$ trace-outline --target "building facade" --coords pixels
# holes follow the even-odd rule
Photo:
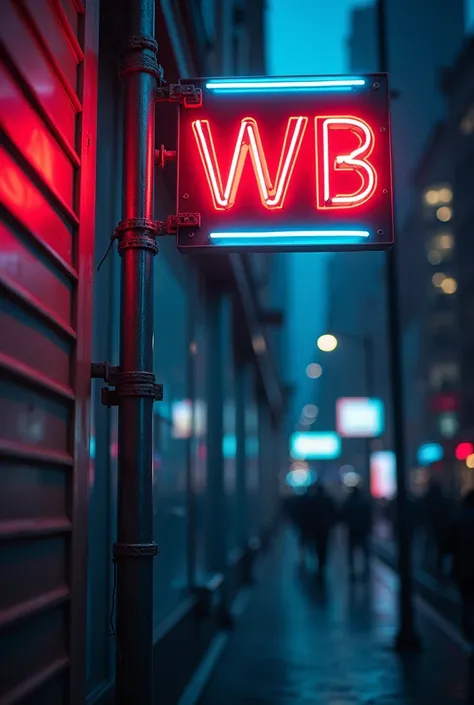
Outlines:
[[[412,174],[428,149],[433,126],[445,113],[445,105],[439,83],[439,75],[442,68],[451,64],[463,41],[464,31],[464,9],[462,0],[456,0],[450,8],[448,22],[443,21],[446,9],[443,3],[424,0],[386,0],[388,60],[393,98],[391,104],[391,123],[393,148],[394,194],[399,270],[399,297],[412,303],[407,306],[402,302],[401,338],[399,343],[403,354],[407,448],[407,462],[410,467],[416,462],[416,450],[420,417],[415,414],[424,403],[419,396],[422,384],[419,359],[421,347],[425,347],[425,333],[421,331],[417,317],[418,304],[405,293],[413,289],[407,271],[418,281],[428,275],[424,235],[427,214],[434,215],[437,209],[420,214],[420,193],[426,185],[413,184]],[[387,413],[386,435],[382,440],[387,449],[391,447],[391,399],[386,296],[386,258],[384,253],[345,253],[332,256],[328,269],[328,326],[334,334],[347,333],[353,338],[362,334],[373,336],[374,360],[374,394],[383,399]],[[346,353],[339,352],[337,371],[333,369],[338,357],[325,356],[325,369],[331,375],[322,374],[320,402],[321,414],[329,414],[324,425],[333,424],[335,399],[342,394],[349,396],[368,392],[361,373],[364,365],[361,344],[345,346]],[[353,73],[377,71],[376,7],[375,3],[367,7],[355,8],[351,15],[348,49],[348,69]],[[423,250],[422,272],[412,270],[421,257],[412,253]],[[361,450],[352,449],[351,454],[361,461]]]
[[[446,490],[458,495],[474,485],[472,468],[474,457],[464,457],[473,441],[473,403],[471,358],[472,354],[473,260],[470,232],[474,217],[470,188],[473,153],[472,136],[474,132],[474,85],[470,76],[474,59],[473,39],[468,37],[454,64],[443,72],[441,79],[446,105],[446,120],[436,126],[415,170],[413,183],[418,199],[407,228],[401,234],[406,241],[402,249],[401,276],[404,283],[401,299],[405,336],[411,333],[419,340],[416,349],[416,375],[406,370],[407,392],[414,408],[418,408],[419,419],[411,450],[412,463],[416,461],[415,448],[423,443],[434,442],[443,446],[444,459],[432,469]]]
[[[378,72],[377,24],[376,9],[374,4],[360,7],[354,7],[351,12],[350,19],[350,33],[347,41],[348,59],[349,72],[356,73]]]
[[[395,202],[398,226],[402,227],[416,199],[410,179],[427,144],[434,125],[445,116],[445,105],[439,83],[439,72],[452,64],[464,41],[465,25],[465,12],[463,0],[454,0],[449,6],[449,13],[443,0],[386,0],[387,43],[388,47],[388,64],[392,89],[396,91],[397,97],[392,102],[391,111],[392,117],[393,163],[395,183]]]
[[[0,587],[0,648],[4,673],[0,683],[0,702],[42,705],[112,702],[116,647],[111,632],[114,604],[114,567],[111,553],[117,526],[117,408],[108,409],[101,404],[101,382],[91,379],[91,361],[118,363],[120,335],[120,260],[113,247],[97,272],[117,223],[121,221],[124,129],[122,87],[117,77],[117,60],[128,37],[126,3],[73,0],[15,3],[2,4],[0,106],[2,142],[0,171],[1,219],[0,285],[2,299],[0,333],[0,557],[4,579]],[[162,239],[154,265],[154,372],[165,391],[164,402],[155,404],[153,422],[153,536],[161,551],[154,563],[154,658],[161,703],[177,703],[218,627],[222,604],[229,605],[248,575],[249,560],[268,533],[276,514],[278,475],[285,452],[282,433],[284,352],[282,319],[268,314],[285,306],[285,266],[279,258],[217,256],[205,262],[180,256],[171,237]],[[263,1],[194,2],[156,3],[156,36],[167,81],[174,82],[181,76],[264,74]],[[155,218],[162,219],[175,212],[175,169],[172,163],[155,174]],[[156,114],[157,144],[176,150],[176,107],[159,103]]]
[[[474,305],[474,255],[472,245],[472,228],[474,221],[474,207],[472,201],[472,168],[474,157],[474,84],[472,73],[474,62],[474,41],[471,35],[467,40],[455,63],[444,75],[443,85],[447,107],[447,121],[450,139],[450,148],[453,191],[454,234],[457,268],[458,288],[456,293],[459,331],[459,384],[461,395],[460,399],[459,438],[461,442],[474,442],[474,379],[472,367],[472,356],[474,349],[473,315]],[[464,489],[473,486],[473,470],[462,461],[459,468]]]
[[[441,122],[435,127],[413,177],[413,184],[418,197],[411,217],[401,235],[400,272],[402,285],[400,294],[405,348],[406,413],[408,424],[409,461],[412,468],[417,464],[417,448],[426,443],[439,443],[446,447],[446,462],[453,457],[452,445],[459,432],[460,380],[459,367],[457,300],[458,280],[454,230],[455,226],[455,215],[453,211],[453,177],[451,159],[451,142],[447,123]],[[414,418],[408,420],[412,408],[418,409],[418,421]]]

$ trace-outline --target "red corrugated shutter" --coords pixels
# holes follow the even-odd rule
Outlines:
[[[0,538],[0,704],[26,703],[51,705],[84,703],[85,583],[87,507],[89,468],[89,402],[92,301],[93,226],[95,186],[98,0],[50,0],[2,0],[0,26]]]

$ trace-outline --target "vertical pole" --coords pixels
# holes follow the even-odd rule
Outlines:
[[[364,351],[366,394],[369,399],[373,397],[375,392],[374,375],[374,349],[373,338],[367,335],[363,337]],[[370,493],[370,465],[371,447],[372,439],[368,438],[366,440],[366,451],[367,473],[368,490]]]
[[[153,558],[157,551],[153,538],[152,471],[152,410],[154,399],[158,397],[153,372],[153,258],[157,251],[153,208],[156,78],[158,74],[157,53],[158,47],[154,38],[155,24],[155,0],[127,0],[126,9],[130,40],[124,51],[120,66],[120,77],[124,84],[124,146],[123,219],[117,228],[118,246],[121,262],[120,362],[116,390],[119,411],[118,446],[118,515],[117,542],[114,547],[117,603],[116,618],[117,652],[115,697],[118,705],[153,705]]]
[[[408,512],[405,458],[405,448],[403,406],[403,384],[400,342],[400,320],[398,300],[398,285],[396,252],[396,245],[387,254],[387,267],[386,274],[389,332],[390,367],[394,440],[394,448],[396,460],[397,487],[396,504],[399,584],[399,627],[395,646],[400,651],[410,651],[419,650],[420,642],[415,628],[414,617],[410,519]],[[388,73],[388,58],[387,51],[385,5],[384,0],[377,0],[377,17],[379,69],[382,73]]]

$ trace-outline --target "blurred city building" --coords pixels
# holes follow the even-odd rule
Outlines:
[[[392,119],[393,159],[395,183],[395,200],[398,222],[401,226],[414,201],[414,194],[410,181],[410,177],[430,136],[432,126],[445,115],[445,106],[439,84],[439,74],[442,69],[451,65],[462,45],[465,31],[464,0],[454,0],[449,6],[449,22],[446,16],[446,4],[440,0],[385,0],[386,14],[388,61],[393,98],[391,108]],[[372,5],[354,8],[351,13],[348,47],[348,72],[353,73],[378,72],[378,44],[376,6]]]
[[[113,248],[98,273],[93,275],[121,216],[124,127],[122,87],[117,77],[118,58],[129,36],[123,2],[58,2],[3,3],[0,30],[3,57],[0,102],[2,133],[0,192],[2,214],[0,384],[0,529],[2,572],[0,595],[0,638],[3,670],[0,701],[12,703],[109,703],[114,681],[115,644],[110,632],[109,614],[113,616],[114,569],[110,552],[116,533],[118,409],[105,409],[100,400],[102,383],[94,379],[90,398],[90,360],[119,363],[120,259]],[[165,400],[155,405],[153,435],[154,537],[161,551],[155,562],[154,640],[161,703],[176,703],[218,627],[216,607],[232,597],[247,574],[249,561],[276,516],[278,475],[288,451],[282,428],[284,372],[283,313],[286,303],[286,272],[283,257],[222,256],[197,260],[180,256],[171,237],[162,239],[155,262],[154,367],[157,381],[164,384]],[[263,0],[190,1],[156,3],[156,31],[161,65],[170,84],[182,76],[264,74]],[[170,164],[156,174],[156,218],[161,219],[175,212],[175,166]],[[156,118],[156,138],[169,149],[176,149],[176,106],[160,103]],[[200,628],[195,627],[197,605],[203,614]]]
[[[443,77],[443,86],[447,108],[447,127],[449,135],[449,153],[451,160],[449,167],[452,174],[453,206],[453,224],[454,250],[456,259],[457,285],[456,297],[459,335],[457,346],[459,405],[459,418],[458,441],[472,443],[474,440],[474,372],[472,363],[474,351],[474,249],[472,243],[472,234],[474,222],[474,204],[472,196],[472,173],[474,161],[474,41],[472,35],[467,40],[456,61]],[[474,486],[472,467],[474,464],[471,457],[469,461],[462,459],[458,465],[460,482],[464,489]]]
[[[455,254],[453,203],[453,178],[450,154],[451,146],[446,122],[441,122],[436,125],[412,179],[418,198],[406,227],[400,232],[400,289],[401,311],[404,333],[404,372],[408,454],[410,466],[415,468],[417,461],[417,449],[423,444],[436,442],[444,446],[446,463],[454,457],[453,444],[459,430],[459,384],[457,300],[457,265]]]
[[[376,72],[378,67],[378,50],[377,19],[375,5],[366,5],[353,8],[350,15],[350,33],[347,40],[348,60],[349,72],[358,73]]]
[[[334,429],[336,422],[336,401],[342,397],[360,397],[375,396],[383,401],[385,408],[385,430],[382,437],[372,445],[374,450],[390,446],[391,438],[390,430],[391,425],[390,390],[388,371],[387,327],[383,272],[375,263],[380,260],[381,253],[360,252],[356,253],[339,253],[332,257],[328,265],[328,301],[327,330],[338,338],[339,344],[333,353],[321,353],[317,360],[321,362],[324,371],[319,383],[318,403],[320,410],[318,426],[323,429]],[[368,478],[368,443],[361,439],[344,439],[341,462],[355,465]],[[369,348],[372,352],[368,361]]]
[[[446,280],[441,287],[442,263],[433,266],[427,259],[431,240],[444,234],[442,256],[446,264],[453,251],[450,247],[451,217],[441,221],[452,209],[451,199],[428,206],[423,199],[425,190],[433,189],[445,196],[452,187],[449,169],[445,159],[446,143],[438,154],[438,137],[432,147],[432,127],[445,116],[446,110],[439,81],[440,71],[452,63],[463,42],[464,32],[464,3],[456,0],[449,6],[449,22],[445,21],[446,4],[427,0],[386,0],[388,56],[392,94],[392,129],[396,218],[400,265],[399,294],[402,300],[402,338],[400,342],[403,353],[407,449],[407,461],[413,468],[416,463],[416,449],[427,433],[446,438],[457,423],[457,410],[440,408],[448,400],[435,395],[442,393],[442,388],[429,392],[429,368],[434,367],[433,375],[451,372],[456,375],[456,342],[447,343],[435,351],[428,341],[434,334],[440,347],[440,337],[449,335],[448,325],[457,330],[453,296],[444,291],[456,286],[453,260],[446,269]],[[372,336],[374,350],[373,395],[382,399],[387,411],[385,433],[380,442],[384,447],[391,448],[391,421],[385,278],[385,255],[381,253],[339,253],[332,257],[328,267],[328,299],[327,330],[351,337]],[[339,396],[367,395],[367,385],[364,379],[363,345],[341,344],[338,354],[324,356],[324,373],[319,386],[320,423],[327,428],[334,428],[335,401]],[[378,70],[376,6],[355,7],[351,14],[348,48],[348,69],[351,73],[374,72]],[[344,461],[363,465],[367,450],[359,439],[344,442]],[[440,286],[435,288],[430,280],[437,272]],[[445,327],[435,334],[435,325],[441,326],[444,314]],[[433,320],[428,324],[428,309]],[[454,390],[450,403],[455,403]],[[444,358],[448,366],[442,368]]]
[[[452,0],[448,7],[443,0],[386,0],[386,10],[388,61],[392,90],[396,91],[397,96],[392,102],[391,108],[392,118],[393,162],[395,182],[395,201],[398,226],[402,228],[416,197],[410,178],[430,137],[433,126],[445,116],[445,105],[439,83],[440,71],[452,64],[464,41],[465,27],[465,13],[464,0]]]
[[[401,315],[403,324],[404,370],[408,457],[412,469],[419,461],[418,449],[427,443],[442,447],[442,459],[431,463],[432,471],[448,492],[461,493],[474,485],[471,456],[466,457],[463,447],[470,448],[474,438],[474,418],[472,361],[473,345],[474,257],[471,240],[472,225],[474,218],[471,189],[474,123],[474,82],[471,76],[474,59],[474,40],[469,36],[454,63],[439,75],[444,94],[446,119],[436,124],[414,171],[412,182],[417,197],[411,213],[400,233],[400,287]]]

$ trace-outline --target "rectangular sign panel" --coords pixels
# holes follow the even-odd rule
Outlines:
[[[396,493],[396,458],[393,451],[378,451],[371,454],[370,459],[370,489],[372,497],[376,499],[392,499]]]
[[[382,400],[375,398],[339,398],[336,403],[336,425],[337,431],[342,437],[353,438],[373,438],[381,435],[384,431],[384,406]]]
[[[334,459],[339,457],[341,453],[341,440],[338,434],[334,432],[294,432],[290,439],[290,452],[293,458],[302,460],[311,459]]]
[[[390,132],[387,77],[383,74],[360,76],[206,79],[188,79],[180,83],[202,88],[202,104],[198,107],[180,106],[179,122],[177,211],[179,218],[177,245],[182,250],[218,251],[222,248],[235,251],[307,251],[350,249],[383,249],[393,244]],[[200,216],[199,227],[187,227],[186,214]]]

